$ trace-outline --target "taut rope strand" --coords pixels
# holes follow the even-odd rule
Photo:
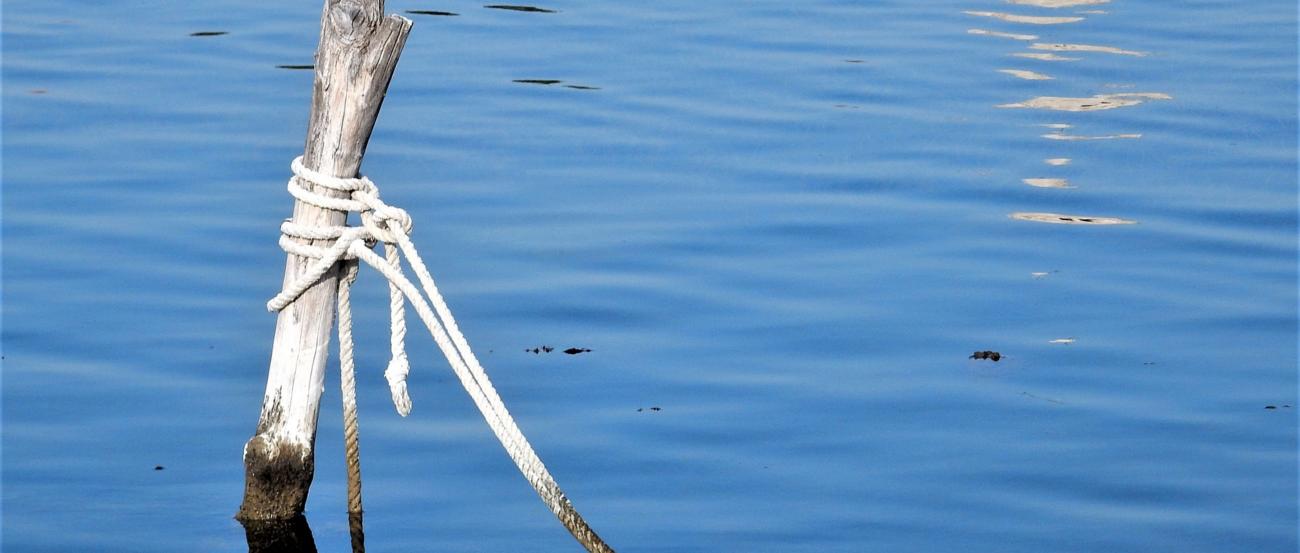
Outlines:
[[[377,187],[367,178],[336,178],[305,168],[299,156],[291,165],[295,176],[289,180],[288,190],[296,199],[325,209],[359,213],[362,227],[333,226],[313,227],[287,222],[282,223],[280,243],[285,252],[317,260],[307,271],[268,302],[268,310],[277,311],[288,306],[339,262],[363,262],[379,271],[389,281],[392,330],[392,360],[385,372],[397,411],[405,417],[411,408],[405,381],[409,366],[404,350],[405,323],[404,304],[408,299],[477,408],[530,485],[571,534],[591,553],[614,552],[585,522],[551,476],[511,416],[459,328],[409,236],[412,224],[408,213],[380,201]],[[339,284],[340,336],[341,359],[345,359],[345,382],[351,370],[351,329],[342,327],[351,322],[350,307],[345,307],[349,293],[347,284]],[[302,181],[349,194],[349,198],[334,198],[312,192],[301,185]],[[423,288],[423,292],[402,273],[400,258],[403,254]],[[336,240],[330,247],[309,246],[294,239]],[[345,433],[355,434],[355,404],[353,399],[353,416],[348,424],[345,406]],[[376,241],[385,243],[385,258],[371,250]],[[350,481],[355,448],[348,446]],[[345,402],[356,393],[344,388]],[[355,492],[359,512],[359,475]],[[350,484],[350,503],[354,489]]]

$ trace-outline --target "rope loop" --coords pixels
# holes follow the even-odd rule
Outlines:
[[[360,263],[365,263],[384,276],[390,287],[391,359],[384,373],[395,407],[400,416],[407,416],[412,408],[406,383],[410,368],[405,349],[405,305],[410,303],[487,423],[523,475],[559,520],[589,552],[613,552],[579,515],[541,461],[507,409],[458,326],[409,236],[414,223],[407,211],[386,204],[380,199],[378,187],[366,177],[335,177],[305,168],[300,156],[290,164],[294,174],[288,183],[288,191],[297,200],[323,209],[358,213],[361,226],[311,226],[288,221],[281,223],[279,244],[287,253],[312,260],[304,271],[266,304],[272,312],[286,308],[340,263],[345,265],[337,292],[340,344],[345,404],[345,434],[348,438],[349,471],[357,464],[356,510],[360,510],[359,465],[352,460],[357,457],[355,405],[355,391],[352,375],[352,345],[350,289]],[[402,257],[415,273],[419,286],[403,274]],[[315,192],[318,187],[348,194],[345,199]],[[385,255],[381,258],[372,248],[383,242]]]

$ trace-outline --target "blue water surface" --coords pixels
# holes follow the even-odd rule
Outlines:
[[[459,16],[417,16],[362,167],[416,221],[414,235],[467,335],[523,429],[582,514],[620,552],[1291,552],[1297,549],[1297,12],[1295,1],[1116,1],[1055,10],[988,0],[544,2],[555,14],[494,9],[463,0],[388,1],[387,11],[440,10]],[[243,494],[242,448],[257,423],[275,320],[262,305],[280,286],[284,256],[276,244],[279,221],[289,215],[288,162],[301,153],[313,73],[276,66],[312,64],[321,2],[107,2],[14,0],[3,4],[3,543],[4,551],[244,551],[248,544],[233,515]],[[371,552],[577,551],[577,546],[520,477],[431,343],[411,340],[413,414],[402,420],[388,403],[386,288],[368,273],[355,292],[367,546]],[[350,551],[337,374],[328,375],[308,517],[319,551]],[[1075,112],[997,107],[1034,98],[1136,93],[1170,96],[1112,110]],[[1057,225],[1011,219],[1016,211],[1125,218],[1131,226]],[[1147,54],[1054,51],[1071,62],[1017,57],[1035,43],[1103,45]],[[1016,23],[963,11],[1084,17],[1066,25]],[[1072,189],[1026,186],[1024,178],[1067,178]],[[591,348],[581,355],[524,351],[541,346]],[[998,69],[1035,70],[1053,80],[1021,80]],[[1138,138],[1052,140],[1054,132],[1073,136],[1142,135]],[[1031,41],[967,32],[973,29],[1039,36]],[[970,359],[981,350],[999,351],[1000,361]]]

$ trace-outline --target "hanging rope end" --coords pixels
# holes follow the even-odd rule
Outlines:
[[[409,415],[412,406],[407,389],[406,379],[409,372],[409,362],[403,357],[393,358],[384,374],[389,386],[394,406],[400,416],[405,417]]]

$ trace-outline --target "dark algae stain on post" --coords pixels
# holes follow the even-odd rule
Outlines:
[[[485,5],[485,8],[523,12],[540,13],[559,13],[555,10],[547,9],[533,6],[519,5]]]

